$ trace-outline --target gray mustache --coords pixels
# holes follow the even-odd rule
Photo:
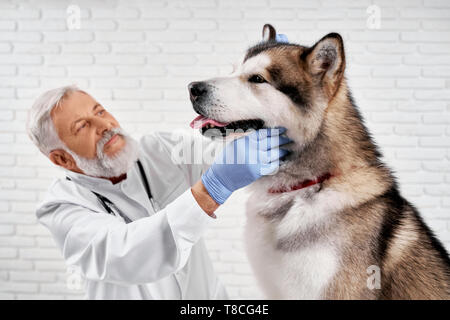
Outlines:
[[[105,154],[103,152],[104,145],[116,134],[118,134],[122,136],[124,136],[124,134],[123,130],[119,127],[106,131],[103,135],[103,136],[98,142],[96,146],[97,156],[100,158],[104,158],[105,156]]]

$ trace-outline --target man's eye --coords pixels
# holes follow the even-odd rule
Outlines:
[[[103,115],[104,114],[104,110],[102,110],[97,113],[99,115]]]
[[[260,75],[252,75],[248,80],[249,82],[256,83],[263,83],[267,81]]]
[[[86,127],[87,123],[86,125],[86,122],[84,123],[78,127],[77,132]]]

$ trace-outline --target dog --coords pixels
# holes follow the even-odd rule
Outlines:
[[[352,97],[344,74],[346,63],[343,40],[338,33],[329,33],[311,47],[276,41],[276,29],[267,24],[263,28],[263,41],[248,49],[235,71],[229,76],[189,84],[191,99],[203,135],[212,128],[220,135],[225,135],[228,129],[255,129],[280,126],[287,128],[287,136],[294,141],[286,147],[291,152],[274,175],[265,176],[246,187],[250,194],[246,207],[247,220],[244,234],[247,254],[255,276],[266,298],[273,299],[450,299],[450,261],[448,253],[424,222],[416,208],[401,195],[394,174],[382,160],[381,152],[374,142]]]

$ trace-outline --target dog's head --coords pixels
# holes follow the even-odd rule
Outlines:
[[[189,84],[190,97],[194,109],[199,115],[190,125],[196,128],[200,128],[203,134],[213,133],[221,135],[225,135],[229,129],[244,129],[280,126],[287,127],[290,138],[301,144],[312,141],[320,129],[326,107],[335,94],[343,78],[345,63],[344,48],[341,36],[335,33],[328,34],[311,47],[279,42],[275,41],[276,31],[271,25],[264,25],[262,42],[248,49],[242,61],[231,75]]]

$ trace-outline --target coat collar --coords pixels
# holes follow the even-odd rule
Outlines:
[[[89,176],[84,174],[79,173],[67,170],[65,170],[66,172],[66,176],[67,176],[73,181],[79,184],[89,188],[92,189],[102,188],[106,187],[111,188],[118,186],[127,180],[128,180],[130,171],[130,169],[127,173],[127,177],[123,180],[116,184],[113,184],[110,180],[102,178]]]

